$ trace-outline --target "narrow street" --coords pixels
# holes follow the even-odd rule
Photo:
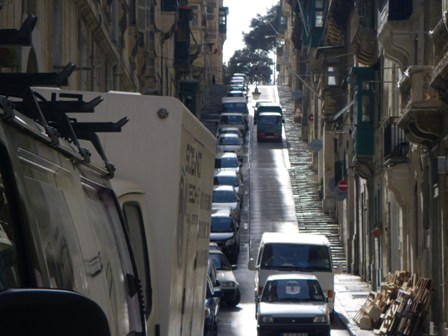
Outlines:
[[[244,187],[241,240],[242,246],[238,261],[238,267],[235,274],[240,284],[242,296],[240,304],[234,308],[221,308],[218,331],[220,335],[238,336],[243,335],[247,336],[256,335],[256,328],[253,280],[253,272],[247,268],[249,258],[254,256],[263,232],[268,231],[295,232],[313,232],[325,234],[332,242],[335,264],[344,261],[343,248],[339,241],[339,232],[337,223],[329,216],[322,211],[321,204],[318,193],[316,174],[311,170],[311,160],[312,154],[309,150],[307,144],[300,139],[300,125],[293,121],[293,105],[292,96],[288,88],[269,86],[261,86],[262,98],[275,101],[280,101],[285,109],[285,128],[282,143],[269,142],[257,143],[252,118],[252,114],[249,118],[250,130],[248,137],[243,167]],[[332,335],[350,335],[338,315],[332,326]],[[248,106],[251,113],[253,112],[253,103],[250,97]]]

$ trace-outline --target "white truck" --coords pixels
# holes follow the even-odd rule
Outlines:
[[[93,335],[97,336],[146,335],[146,321],[134,250],[130,243],[117,198],[111,186],[110,176],[114,167],[106,161],[97,166],[89,162],[88,152],[80,145],[78,136],[92,139],[99,149],[102,145],[94,139],[96,130],[118,132],[125,120],[118,123],[97,123],[97,129],[87,128],[69,119],[66,112],[77,110],[93,111],[99,100],[86,103],[77,101],[69,103],[56,101],[44,102],[30,89],[30,85],[67,85],[67,79],[74,69],[74,65],[68,64],[60,73],[28,73],[0,72],[0,322],[1,334],[23,336],[31,334],[53,336]],[[11,42],[31,45],[31,33],[36,23],[36,17],[28,17],[20,30],[10,29],[0,30],[0,46],[8,46]]]
[[[26,74],[2,73],[0,77],[0,322],[2,334],[9,335],[41,334],[46,335],[146,335],[146,321],[134,252],[129,242],[116,195],[112,188],[109,175],[113,172],[112,165],[95,165],[88,162],[88,153],[79,145],[77,133],[95,134],[75,122],[71,123],[64,110],[70,110],[73,105],[55,101],[40,105],[26,83],[52,82],[58,74]],[[97,123],[103,130],[120,129],[121,124]],[[92,105],[80,103],[76,107],[89,109],[98,102],[94,101]],[[73,71],[71,65],[63,71]]]
[[[48,99],[53,95],[60,99],[70,100],[80,94],[86,102],[100,97],[104,100],[95,109],[93,114],[72,114],[79,122],[93,123],[99,121],[115,122],[126,116],[129,120],[120,133],[98,133],[105,152],[105,156],[116,168],[113,183],[127,221],[132,246],[145,246],[146,250],[138,254],[137,262],[146,300],[146,306],[154,309],[147,317],[148,331],[154,330],[161,335],[203,335],[204,308],[210,227],[214,164],[216,145],[216,139],[178,99],[171,97],[149,96],[126,92],[82,92],[57,91],[39,88],[39,92]],[[92,162],[101,162],[98,155],[92,155]],[[86,143],[86,147],[90,148],[92,144]]]

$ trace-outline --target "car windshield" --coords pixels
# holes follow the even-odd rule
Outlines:
[[[213,193],[213,202],[216,203],[230,203],[237,202],[237,196],[236,192],[229,190],[214,190]]]
[[[221,116],[221,122],[226,124],[235,125],[241,124],[244,122],[242,117],[238,115],[228,115],[226,116]]]
[[[216,233],[233,232],[233,221],[231,217],[212,217],[211,220],[211,232]]]
[[[232,270],[232,268],[226,257],[223,254],[219,253],[210,253],[209,256],[212,261],[214,265],[217,270]]]
[[[223,106],[223,111],[228,112],[244,112],[246,109],[246,105],[244,102],[240,103],[239,102],[237,103],[224,103]]]
[[[268,280],[264,288],[261,299],[262,302],[288,302],[292,303],[301,302],[321,302],[325,301],[325,298],[321,288],[317,280],[309,279],[284,279],[280,280]]]
[[[239,164],[238,161],[239,160],[235,157],[230,157],[232,158],[216,158],[215,161],[215,168],[237,168]]]
[[[281,123],[281,117],[279,116],[261,116],[259,120],[259,124],[271,125],[275,125]]]
[[[220,132],[222,134],[235,134],[239,136],[240,136],[241,133],[239,129],[221,129]]]
[[[281,106],[269,105],[260,105],[257,109],[257,111],[258,113],[263,112],[278,112],[282,113],[282,108]]]
[[[230,185],[236,187],[240,186],[239,185],[236,176],[215,176],[214,179],[214,185]]]
[[[276,269],[281,268],[288,268],[302,270],[331,271],[331,262],[329,250],[326,246],[302,244],[272,243],[270,244],[266,244],[262,255],[261,267],[266,268],[272,268]]]
[[[228,136],[230,137],[220,137],[219,140],[218,144],[221,145],[240,145],[240,141],[238,137]]]

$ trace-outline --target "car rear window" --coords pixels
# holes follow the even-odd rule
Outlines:
[[[211,220],[211,232],[215,233],[232,232],[233,230],[233,221],[231,217],[212,217]]]
[[[215,168],[234,168],[238,167],[238,163],[239,165],[237,158],[216,158],[215,161]]]

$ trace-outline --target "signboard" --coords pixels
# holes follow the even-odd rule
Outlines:
[[[348,182],[345,180],[340,180],[337,185],[339,191],[342,192],[346,192],[348,189]]]
[[[309,148],[313,151],[318,152],[323,149],[323,144],[321,140],[319,139],[313,139],[309,144]]]

